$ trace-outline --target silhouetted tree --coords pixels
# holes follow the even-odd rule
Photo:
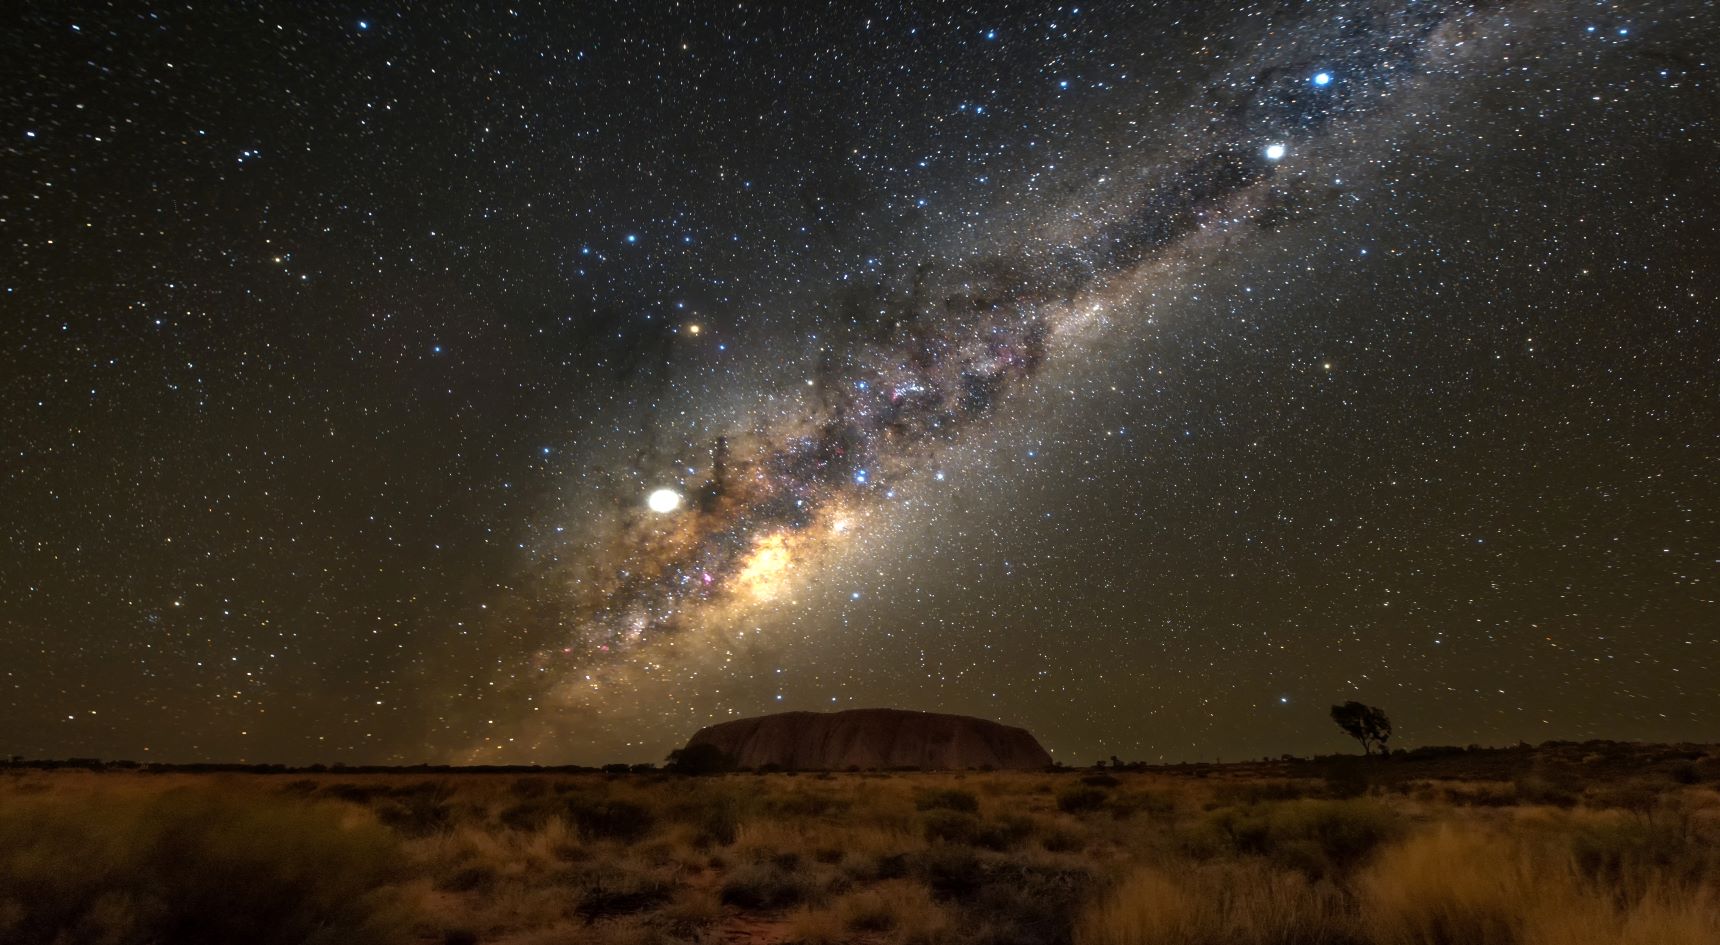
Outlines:
[[[1341,705],[1332,706],[1330,712],[1332,720],[1345,732],[1361,744],[1365,754],[1373,754],[1376,747],[1383,755],[1392,732],[1391,722],[1383,710],[1355,701],[1349,701]]]
[[[684,748],[671,751],[668,756],[668,769],[677,773],[693,775],[709,775],[733,770],[736,765],[736,760],[712,743],[697,743]]]

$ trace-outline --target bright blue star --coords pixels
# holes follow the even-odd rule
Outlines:
[[[996,30],[987,30],[984,34],[984,38],[989,41],[995,41],[997,37],[997,33]]]
[[[867,484],[869,476],[867,469],[858,469],[854,474],[854,480],[856,484],[863,485]]]
[[[638,235],[630,233],[626,235],[625,240],[630,245],[638,243]]]
[[[357,23],[357,28],[362,31],[369,29],[370,25],[367,20],[359,20]]]
[[[1316,74],[1311,78],[1314,85],[1321,87],[1329,85],[1332,80],[1332,75],[1328,72],[1323,71]]]

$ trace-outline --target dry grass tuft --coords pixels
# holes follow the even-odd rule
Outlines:
[[[1080,919],[1074,940],[1079,945],[1336,945],[1357,941],[1340,892],[1328,883],[1311,881],[1299,873],[1275,870],[1259,862],[1211,864],[1175,876],[1156,868],[1137,871],[1120,888]]]

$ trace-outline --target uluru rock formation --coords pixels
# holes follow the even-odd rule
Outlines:
[[[792,770],[839,770],[853,768],[969,769],[990,767],[1001,769],[1039,769],[1051,765],[1050,756],[1029,731],[978,718],[955,715],[893,709],[858,709],[831,713],[789,712],[736,720],[709,726],[695,733],[687,747],[710,743],[732,757],[740,767],[751,768],[773,765]]]

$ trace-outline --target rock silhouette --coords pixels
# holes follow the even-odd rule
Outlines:
[[[1051,765],[1050,756],[1029,731],[982,719],[956,715],[892,709],[857,709],[832,713],[790,712],[736,720],[709,726],[694,734],[687,746],[709,744],[718,747],[743,768],[774,766],[792,770],[839,770],[851,768],[994,769],[1040,769]]]

